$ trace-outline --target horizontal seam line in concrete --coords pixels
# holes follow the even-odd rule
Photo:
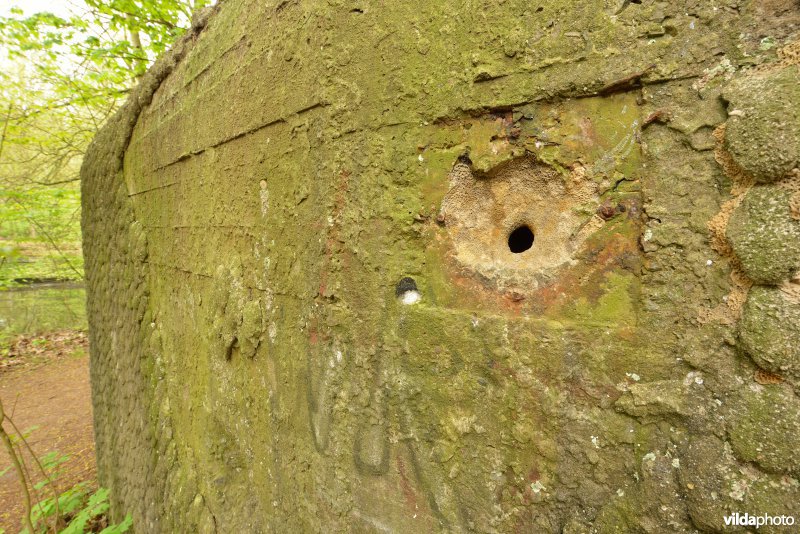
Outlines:
[[[296,111],[291,112],[283,116],[235,134],[212,144],[206,147],[183,154],[174,160],[152,169],[148,172],[158,172],[183,161],[202,154],[208,150],[213,149],[247,136],[269,127],[279,124],[287,122],[290,117],[297,115],[301,115],[326,106],[327,104],[317,102],[306,107]],[[142,191],[134,194],[138,194],[145,191]]]

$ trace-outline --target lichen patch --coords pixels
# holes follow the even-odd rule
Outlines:
[[[700,310],[698,319],[703,324],[714,321],[724,324],[734,324],[741,315],[741,311],[752,283],[743,272],[740,265],[726,236],[727,227],[734,210],[739,206],[755,181],[739,167],[724,147],[725,131],[725,124],[721,124],[713,133],[716,144],[714,153],[715,159],[732,182],[731,191],[733,198],[723,203],[719,212],[708,221],[707,226],[710,233],[711,248],[730,261],[731,269],[731,291],[723,298],[723,302],[713,308],[704,308]]]

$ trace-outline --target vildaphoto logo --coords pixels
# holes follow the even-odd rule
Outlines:
[[[724,517],[724,522],[726,526],[753,526],[757,528],[764,526],[793,526],[795,523],[795,518],[792,516],[779,515],[773,516],[765,514],[759,515],[751,515],[748,513],[741,514],[737,512]]]

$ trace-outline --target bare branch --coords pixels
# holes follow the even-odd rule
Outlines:
[[[10,437],[5,430],[2,424],[6,418],[3,409],[2,400],[0,400],[0,440],[2,440],[12,463],[17,474],[23,494],[23,502],[25,509],[24,523],[29,532],[33,533],[34,529],[31,520],[32,506],[30,493],[28,489],[28,482],[23,471],[21,463],[14,450],[13,444]]]

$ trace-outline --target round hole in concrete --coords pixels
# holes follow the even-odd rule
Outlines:
[[[509,250],[513,253],[521,253],[531,248],[534,241],[534,234],[530,227],[526,225],[522,225],[513,230],[509,235],[508,242]]]

